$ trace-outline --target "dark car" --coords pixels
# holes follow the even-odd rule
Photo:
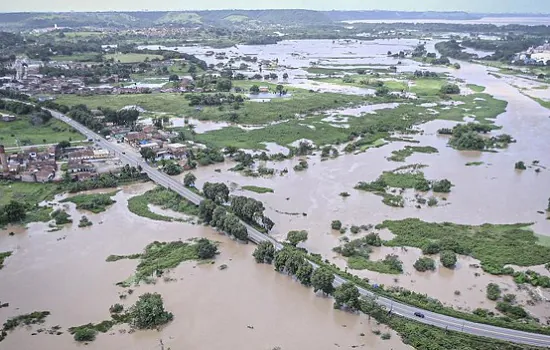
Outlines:
[[[421,318],[425,318],[425,315],[423,313],[419,312],[416,312],[413,314],[417,317]]]

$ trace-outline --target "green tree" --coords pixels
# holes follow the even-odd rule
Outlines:
[[[286,73],[283,73],[283,79],[286,79],[284,80],[288,79],[289,76],[288,73],[284,72]]]
[[[71,143],[69,141],[66,140],[59,142],[57,145],[58,148],[62,149],[66,148],[71,147]]]
[[[493,283],[489,283],[487,286],[486,291],[486,295],[489,300],[493,300],[494,301],[498,300],[501,296],[501,290],[499,286],[497,284]]]
[[[527,169],[525,163],[522,161],[520,161],[515,163],[515,169],[520,170],[525,170]]]
[[[96,337],[97,333],[97,331],[93,329],[87,328],[80,328],[74,332],[74,340],[80,342],[87,342],[94,341]]]
[[[165,311],[161,295],[156,293],[147,293],[140,296],[137,302],[131,308],[129,312],[130,322],[133,327],[140,329],[152,329],[170,322],[173,318],[173,314]]]
[[[375,95],[379,97],[383,97],[388,95],[390,91],[387,86],[381,86],[377,88],[375,92]]]
[[[140,153],[143,159],[147,161],[152,161],[155,159],[156,155],[154,151],[150,148],[149,147],[145,147],[140,150]]]
[[[163,171],[167,174],[171,176],[178,175],[182,173],[183,169],[181,166],[174,162],[170,162],[165,166],[163,167]]]
[[[211,226],[217,227],[219,229],[223,230],[225,225],[226,211],[224,207],[220,206],[219,206],[213,211],[211,223],[210,221]]]
[[[246,228],[234,214],[228,214],[224,221],[224,228],[225,232],[229,234],[242,241],[246,241],[248,238],[248,232]]]
[[[288,232],[287,237],[287,241],[292,245],[296,247],[298,243],[306,241],[308,237],[308,232],[304,230],[300,230],[302,231],[292,231]]]
[[[443,94],[460,94],[460,89],[458,85],[454,84],[445,84],[441,87],[440,92]]]
[[[229,188],[223,183],[214,183],[206,182],[203,186],[203,192],[206,198],[210,199],[216,203],[221,204],[226,203],[229,199]]]
[[[284,90],[284,86],[280,84],[276,86],[276,92],[280,95],[282,95]]]
[[[232,86],[232,84],[231,80],[227,79],[219,79],[216,85],[217,90],[219,91],[228,92],[231,90]]]
[[[331,224],[331,228],[334,230],[340,230],[342,228],[342,224],[340,220],[333,220]]]
[[[193,187],[195,186],[196,176],[192,173],[187,173],[184,178],[184,186],[187,187]]]
[[[313,272],[313,268],[311,264],[307,261],[304,260],[302,264],[301,264],[296,272],[296,277],[302,284],[306,286],[310,286],[311,284],[311,277]]]
[[[311,283],[314,289],[314,293],[320,290],[324,293],[328,295],[332,294],[334,290],[333,284],[334,280],[334,274],[329,270],[323,267],[321,267],[316,269],[313,273],[311,277]]]
[[[344,306],[351,310],[355,310],[359,309],[360,305],[359,297],[360,297],[359,291],[355,285],[350,282],[346,282],[339,286],[335,289],[333,294],[335,301],[335,308],[340,308]]]
[[[434,271],[436,267],[435,265],[435,261],[431,258],[427,257],[421,257],[413,265],[416,270],[422,272],[430,270],[430,271]]]
[[[169,76],[169,81],[172,82],[176,82],[180,80],[178,75],[177,74],[173,74]]]
[[[274,258],[275,254],[275,249],[272,243],[268,241],[264,241],[259,244],[256,248],[253,254],[253,256],[255,259],[257,263],[264,263],[271,264]]]
[[[0,224],[5,223],[14,223],[22,221],[26,216],[26,210],[25,205],[15,200],[11,200],[8,204],[0,208]]]
[[[210,223],[212,219],[213,213],[216,208],[217,207],[215,202],[209,199],[204,199],[199,205],[199,218],[208,225]]]
[[[432,188],[434,192],[445,193],[449,193],[451,190],[452,184],[449,180],[445,179],[442,180],[433,182]]]
[[[457,255],[452,251],[447,250],[440,253],[440,260],[443,266],[451,269],[454,268],[457,262]]]
[[[249,90],[251,94],[259,94],[260,90],[258,85],[252,85]]]
[[[195,246],[198,256],[201,259],[211,259],[217,254],[218,250],[215,244],[214,244],[210,241],[208,239],[202,238],[197,241],[197,242]]]

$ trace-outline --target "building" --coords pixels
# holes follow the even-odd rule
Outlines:
[[[2,120],[4,122],[11,122],[16,120],[16,117],[14,115],[0,114],[0,120]]]
[[[99,150],[93,150],[93,158],[96,159],[104,159],[109,158],[110,154],[111,153],[107,150],[101,149]]]

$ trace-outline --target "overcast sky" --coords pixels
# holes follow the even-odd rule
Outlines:
[[[283,8],[299,8],[323,10],[371,10],[375,9],[386,10],[429,11],[458,11],[504,13],[510,12],[533,13],[550,13],[550,0],[458,0],[453,1],[443,0],[343,0],[336,1],[330,0],[240,0],[202,0],[198,1],[182,0],[163,0],[159,1],[145,0],[31,0],[18,1],[0,0],[0,12],[39,11],[105,11],[176,10],[221,9],[260,9]]]

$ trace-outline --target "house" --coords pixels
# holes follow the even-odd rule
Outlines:
[[[82,173],[87,172],[92,173],[96,171],[95,167],[93,164],[80,161],[69,161],[68,166],[68,170],[66,170],[70,173]]]
[[[4,122],[11,122],[16,120],[16,117],[12,115],[2,114],[1,113],[0,120],[2,120]]]
[[[259,92],[264,93],[270,92],[269,91],[269,87],[264,86],[260,86],[259,88]]]
[[[111,153],[107,150],[101,149],[99,150],[93,150],[93,158],[96,159],[102,159],[109,158],[110,154]]]
[[[138,145],[141,141],[143,141],[147,139],[147,137],[146,133],[142,132],[128,132],[124,138],[125,141],[131,145],[134,146]]]
[[[69,161],[74,161],[92,159],[94,156],[94,151],[90,149],[84,149],[82,150],[74,151],[67,154],[66,156]]]

